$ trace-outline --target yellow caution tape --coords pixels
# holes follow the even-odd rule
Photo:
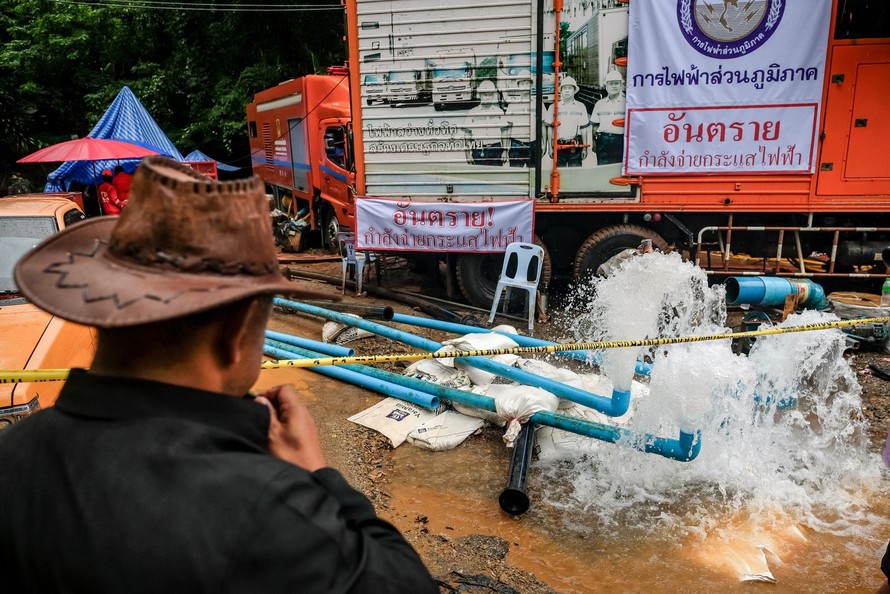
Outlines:
[[[42,370],[0,370],[0,384],[9,383],[40,382],[65,380],[68,376],[70,369],[44,369]]]
[[[543,346],[430,353],[403,353],[360,356],[310,358],[262,362],[261,369],[294,368],[303,368],[327,365],[403,362],[411,362],[428,359],[452,358],[514,354],[520,355],[544,354],[580,350],[592,350],[656,346],[753,337],[841,328],[869,324],[890,322],[890,317],[877,317],[802,325],[798,326],[740,332],[680,337],[631,340],[616,340],[572,343]],[[67,379],[69,369],[48,369],[44,370],[0,370],[0,384],[8,383],[54,381]]]
[[[399,362],[411,362],[429,359],[503,355],[510,354],[521,355],[544,354],[568,351],[655,346],[741,338],[832,329],[875,323],[890,323],[890,317],[881,317],[853,320],[847,320],[780,328],[775,327],[763,330],[694,336],[635,340],[619,340],[572,343],[544,346],[427,353],[374,355],[343,357],[332,357],[280,360],[276,362],[263,362],[260,366],[264,369],[288,367],[302,368],[326,365]]]

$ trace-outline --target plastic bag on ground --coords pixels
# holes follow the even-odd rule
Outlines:
[[[347,420],[374,430],[389,438],[394,448],[400,446],[412,431],[422,424],[436,418],[438,413],[429,410],[417,405],[392,397],[388,397],[373,406],[350,417]]]
[[[505,422],[496,412],[470,406],[455,402],[451,402],[452,407],[458,412],[465,415],[481,419],[493,425],[500,427],[504,426]],[[488,388],[476,386],[471,389],[471,392],[482,395],[486,394]]]
[[[423,423],[410,432],[407,437],[408,442],[418,447],[435,451],[441,451],[451,449],[460,444],[483,427],[485,423],[482,419],[465,415],[454,411],[447,411]]]
[[[755,582],[776,583],[777,581],[770,569],[766,553],[770,553],[777,561],[781,563],[781,561],[773,550],[764,545],[757,545],[757,550],[742,560],[746,570],[739,580],[744,583]]]
[[[612,445],[589,437],[550,427],[540,427],[536,433],[538,458],[542,460],[557,460],[567,458],[575,458],[585,452],[602,446],[613,447]],[[628,426],[633,416],[633,406],[621,417],[610,417],[594,409],[561,398],[558,413],[570,417],[579,418],[607,425],[623,427]],[[606,396],[611,394],[612,386],[611,381],[604,375],[591,373],[579,375],[583,383],[582,388],[589,392]],[[631,387],[631,398],[634,403],[649,396],[649,385],[633,380]]]
[[[494,398],[497,411],[499,418],[507,423],[507,429],[503,438],[508,447],[512,447],[521,429],[521,424],[527,421],[535,413],[543,410],[556,411],[560,400],[555,395],[540,388],[521,385],[510,385],[492,384],[488,390],[488,395]]]
[[[439,360],[433,359],[425,359],[415,362],[408,366],[404,373],[404,375],[448,387],[457,388],[469,387],[471,381],[468,375],[462,371],[450,366],[446,365]]]
[[[337,322],[329,321],[324,324],[322,328],[322,338],[323,342],[334,344],[344,344],[375,335],[373,333],[362,329]]]
[[[585,389],[583,381],[580,375],[570,370],[557,367],[545,361],[534,359],[521,359],[516,365],[519,369],[580,389]]]
[[[443,342],[444,347],[438,352],[445,352],[453,350],[462,351],[504,349],[518,348],[518,344],[508,337],[499,334],[489,333],[487,334],[471,334]],[[474,385],[487,386],[493,383],[497,376],[492,373],[458,362],[451,359],[453,365],[458,369],[466,373],[470,378]],[[521,358],[517,355],[494,355],[485,358],[507,365],[512,366]]]

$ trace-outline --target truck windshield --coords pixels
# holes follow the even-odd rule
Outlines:
[[[388,82],[414,82],[416,78],[415,74],[416,73],[412,71],[404,72],[397,71],[388,73]]]
[[[27,251],[34,247],[44,239],[58,232],[56,221],[54,217],[0,217],[0,294],[18,291],[13,280],[13,270],[16,263]]]
[[[467,67],[450,68],[444,67],[442,68],[437,68],[433,70],[433,78],[440,80],[447,79],[460,79],[469,77]]]
[[[379,84],[384,82],[382,76],[377,74],[368,74],[370,75],[365,75],[364,80],[364,84]]]

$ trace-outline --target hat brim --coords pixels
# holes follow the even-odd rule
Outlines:
[[[145,266],[114,257],[108,251],[108,240],[117,217],[102,217],[81,222],[47,239],[22,257],[15,267],[15,281],[20,291],[33,303],[42,309],[63,319],[100,328],[125,327],[171,319],[208,310],[252,296],[279,294],[294,298],[333,299],[330,295],[307,290],[284,278],[278,271],[265,275],[231,275],[208,273],[191,273]]]

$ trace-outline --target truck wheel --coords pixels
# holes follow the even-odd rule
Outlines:
[[[323,209],[323,221],[321,230],[322,234],[322,240],[325,248],[336,251],[339,250],[338,235],[341,230],[339,222],[332,207],[326,205]]]
[[[503,263],[503,254],[462,254],[457,258],[456,273],[458,285],[463,295],[472,305],[483,308],[490,309]],[[535,236],[534,243],[544,246],[544,260],[539,287],[550,282],[552,269],[549,252],[541,240]],[[525,302],[525,291],[511,291],[511,302],[508,311],[519,311]]]
[[[437,111],[441,111],[444,109],[445,105],[441,103],[434,103],[434,109]]]
[[[663,238],[650,229],[644,227],[632,225],[616,225],[600,229],[588,237],[579,249],[575,258],[573,271],[575,279],[582,279],[596,274],[597,269],[604,263],[625,249],[636,249],[644,239],[652,240],[653,247],[663,250],[667,248],[668,244]]]

